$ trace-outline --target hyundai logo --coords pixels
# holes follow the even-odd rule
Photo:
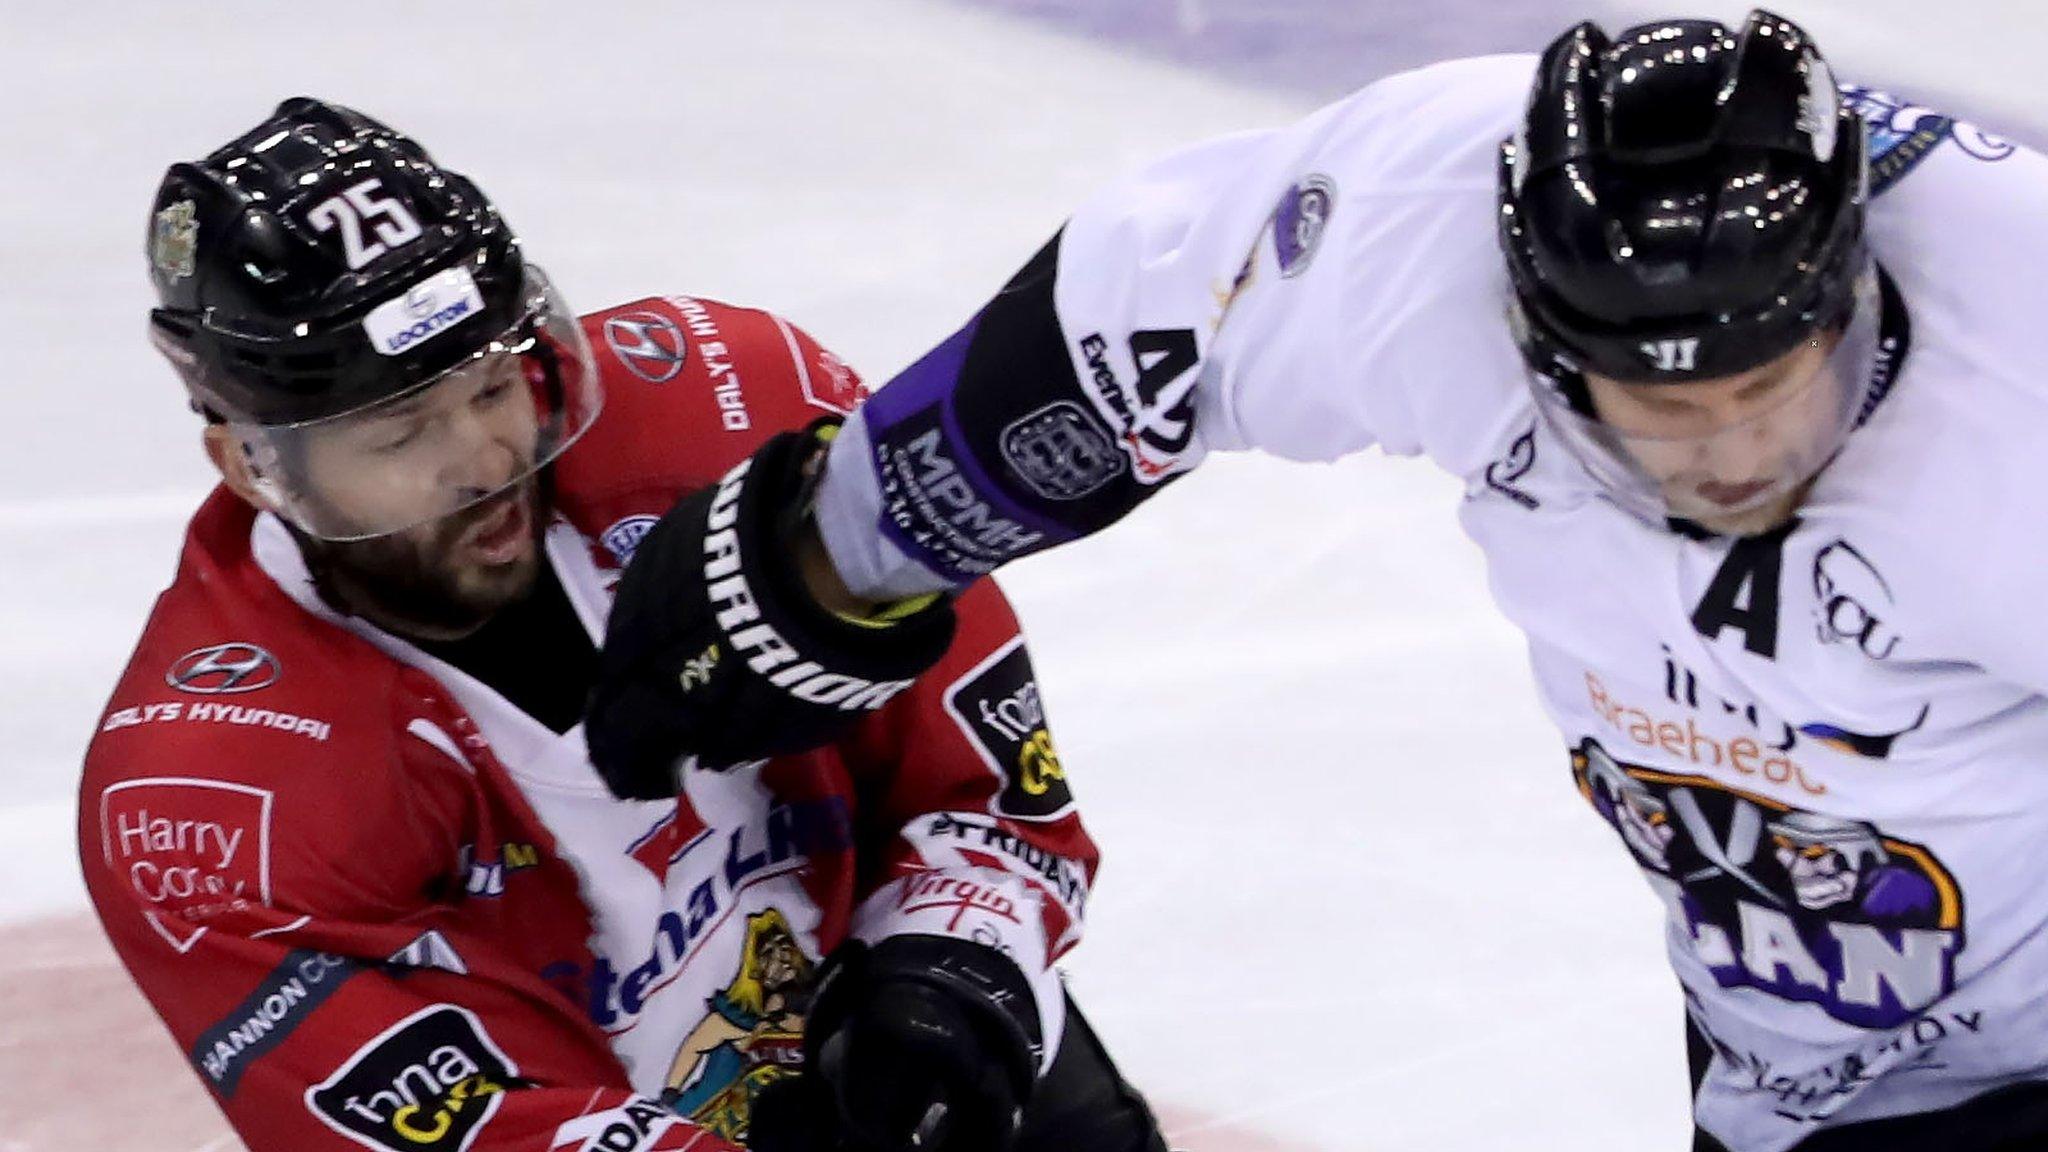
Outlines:
[[[166,673],[166,684],[181,691],[198,694],[228,694],[255,691],[275,683],[281,677],[281,668],[277,660],[265,650],[250,644],[237,642],[215,645],[191,651],[179,658]]]
[[[649,311],[636,311],[612,317],[605,322],[606,342],[623,364],[638,377],[651,383],[661,383],[676,377],[687,360],[687,343],[680,329],[667,318]]]

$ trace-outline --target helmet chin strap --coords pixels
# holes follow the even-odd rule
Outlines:
[[[1511,295],[1507,306],[1510,331],[1529,369],[1552,387],[1573,411],[1589,419],[1597,419],[1589,388],[1574,359],[1531,322],[1519,298]]]

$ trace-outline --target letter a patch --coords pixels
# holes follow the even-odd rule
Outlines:
[[[1717,639],[1723,630],[1732,628],[1742,633],[1744,648],[1759,656],[1775,660],[1780,599],[1779,590],[1784,542],[1792,525],[1762,536],[1736,539],[1691,616],[1694,631],[1711,642]]]

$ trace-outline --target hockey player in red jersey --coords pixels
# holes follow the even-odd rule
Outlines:
[[[204,160],[169,169],[151,218],[152,337],[187,384],[224,483],[205,503],[88,752],[81,795],[80,855],[95,907],[119,954],[242,1138],[255,1152],[761,1148],[781,1152],[1163,1148],[1151,1117],[1069,1005],[1051,964],[1075,943],[1096,859],[1052,750],[1017,623],[994,587],[911,607],[901,659],[795,669],[785,686],[860,722],[825,749],[733,763],[690,762],[666,794],[617,800],[592,767],[581,723],[588,695],[664,639],[607,623],[622,585],[642,606],[660,598],[631,563],[637,549],[662,549],[678,494],[711,486],[741,462],[809,451],[861,394],[857,376],[802,332],[771,314],[683,297],[651,298],[578,319],[474,185],[374,119],[301,98]],[[818,653],[870,622],[833,617],[744,582],[726,589],[729,611],[755,613],[760,651],[693,653],[700,662],[759,657],[786,635]]]

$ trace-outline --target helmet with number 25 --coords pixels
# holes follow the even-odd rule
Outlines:
[[[264,501],[303,532],[327,540],[367,539],[411,528],[462,510],[518,485],[562,453],[594,420],[602,403],[597,368],[577,319],[473,182],[438,165],[413,141],[368,116],[312,98],[283,102],[269,119],[202,160],[172,165],[157,192],[146,246],[159,305],[151,311],[151,339],[179,372],[196,406],[232,432]]]

